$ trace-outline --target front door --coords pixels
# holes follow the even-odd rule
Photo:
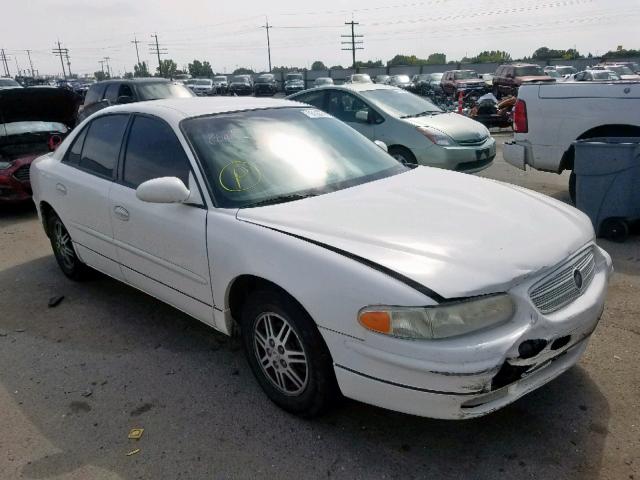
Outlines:
[[[371,140],[375,140],[375,124],[372,120],[375,113],[371,107],[364,101],[349,92],[338,90],[331,90],[329,94],[327,112],[346,123],[350,126],[358,131]]]
[[[178,177],[191,189],[197,188],[191,172],[190,162],[172,128],[158,118],[144,115],[136,115],[131,125],[117,182],[113,185],[110,195],[110,203],[114,235],[124,276],[129,283],[169,303],[206,323],[213,324],[213,304],[206,244],[206,208],[202,205],[188,205],[183,203],[163,204],[143,202],[136,197],[136,188],[146,180],[163,177]]]

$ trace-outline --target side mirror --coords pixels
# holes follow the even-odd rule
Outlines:
[[[363,123],[369,123],[369,111],[367,110],[357,110],[355,114],[355,119]]]
[[[134,101],[134,99],[130,96],[119,96],[117,100],[117,104],[124,104],[133,103]]]
[[[375,140],[374,142],[377,146],[383,150],[388,153],[388,147],[386,143],[380,140]]]
[[[186,201],[190,197],[190,192],[184,184],[183,181],[176,177],[162,177],[146,181],[139,185],[136,191],[136,197],[142,201],[152,203],[181,203]]]

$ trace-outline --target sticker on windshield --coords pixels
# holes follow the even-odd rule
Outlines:
[[[219,176],[219,183],[224,190],[231,192],[242,192],[255,187],[260,183],[262,176],[260,170],[246,162],[238,161],[233,161],[221,169]]]
[[[303,114],[310,118],[331,118],[331,116],[325,112],[317,109],[305,109],[301,110]]]

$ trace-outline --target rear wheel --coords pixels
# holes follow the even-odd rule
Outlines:
[[[250,295],[242,311],[242,333],[245,352],[251,368],[260,385],[270,399],[286,411],[305,417],[317,416],[326,410],[340,396],[333,369],[331,356],[314,322],[304,310],[290,297],[274,288],[255,292]]]
[[[399,146],[393,146],[388,149],[388,153],[397,160],[403,164],[407,166],[414,167],[418,165],[417,161],[415,157],[411,151],[405,147]]]
[[[616,242],[624,242],[627,238],[629,234],[629,227],[626,221],[622,219],[614,218],[608,218],[601,223],[600,230],[600,236]]]
[[[73,280],[82,280],[86,278],[91,270],[85,264],[80,261],[75,252],[70,235],[61,220],[55,213],[51,213],[47,223],[50,240],[56,261],[63,272],[67,277]]]

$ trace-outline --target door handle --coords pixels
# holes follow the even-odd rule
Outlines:
[[[115,206],[114,208],[114,212],[115,216],[124,221],[128,221],[129,219],[129,213],[124,207],[120,206]]]
[[[62,195],[66,195],[67,191],[66,187],[62,184],[61,183],[57,183],[56,185],[56,189],[58,193]]]

